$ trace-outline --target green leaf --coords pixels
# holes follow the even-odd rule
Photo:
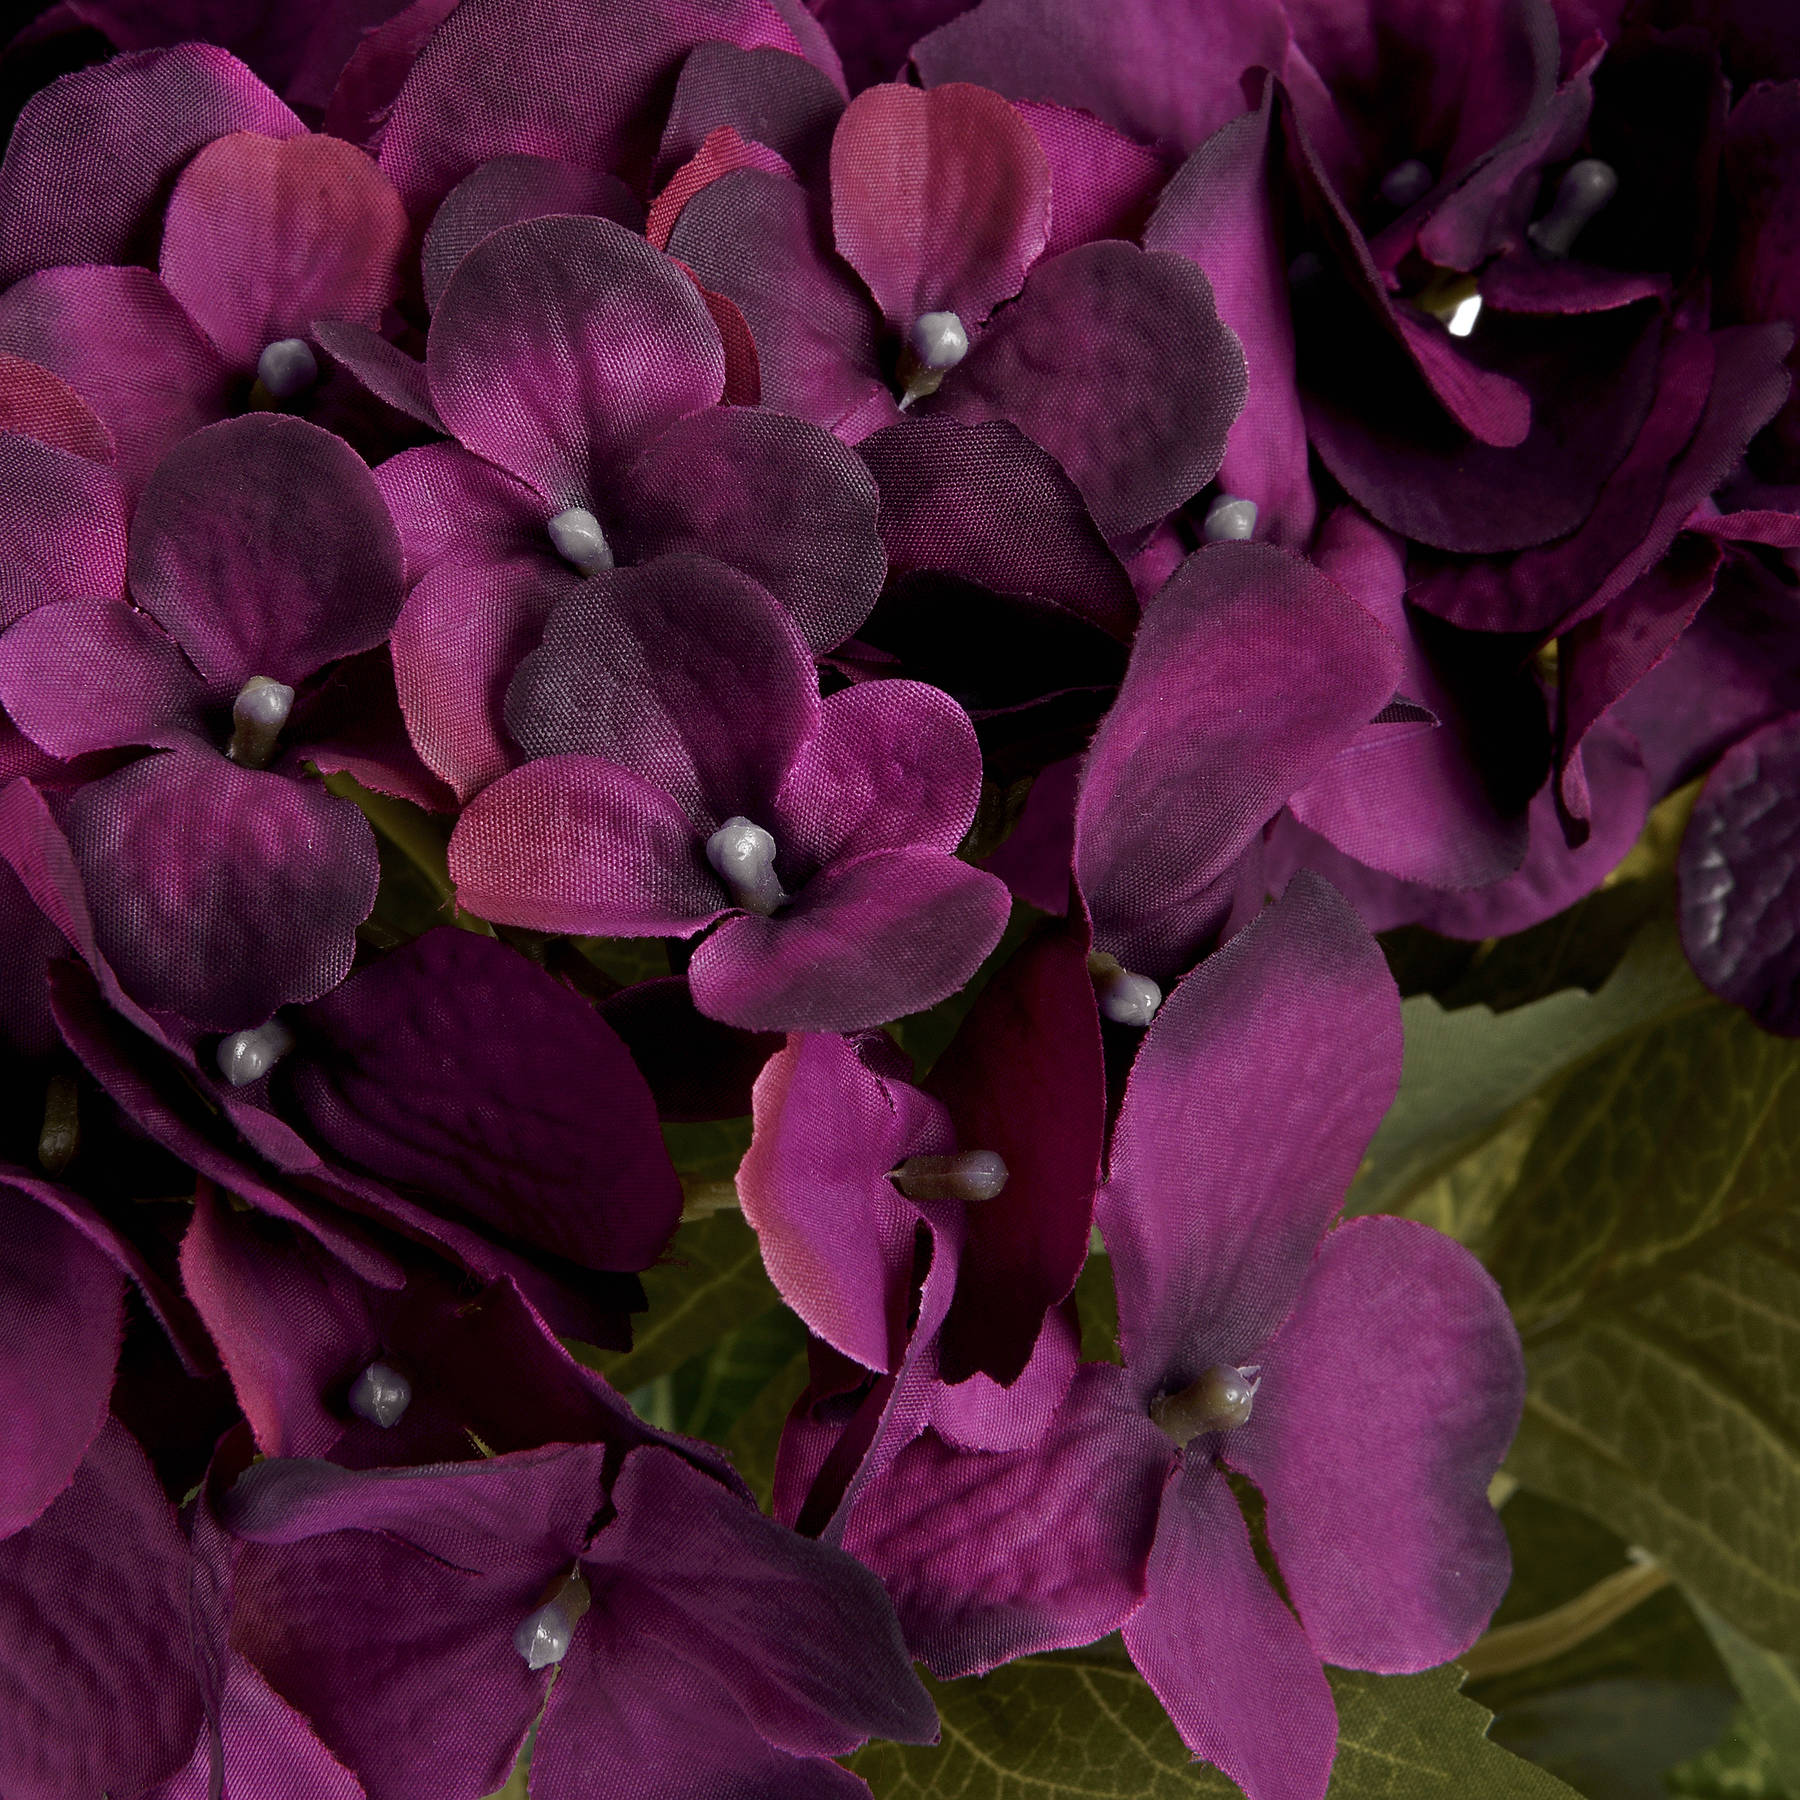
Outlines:
[[[1775,1772],[1774,1754],[1749,1708],[1740,1705],[1720,1741],[1704,1753],[1665,1772],[1664,1783],[1672,1793],[1702,1800],[1795,1800],[1795,1792],[1785,1787]]]
[[[723,1445],[747,1409],[775,1379],[798,1359],[805,1361],[807,1330],[798,1317],[780,1304],[719,1339],[712,1347],[678,1368],[671,1381],[675,1430]]]
[[[1116,1637],[1086,1649],[1025,1658],[980,1679],[928,1684],[944,1722],[942,1743],[933,1747],[871,1746],[849,1761],[881,1800],[1198,1800],[1202,1795],[1234,1800],[1240,1790],[1212,1766],[1193,1762],[1148,1685],[1136,1674]],[[1339,1749],[1329,1791],[1333,1800],[1573,1800],[1565,1786],[1486,1740],[1490,1714],[1458,1694],[1459,1672],[1452,1667],[1416,1676],[1387,1678],[1330,1670],[1340,1721]]]
[[[1629,1037],[1564,1084],[1531,1147],[1516,1185],[1499,1205],[1485,1251],[1521,1326],[1531,1376],[1524,1421],[1508,1466],[1523,1483],[1590,1512],[1651,1553],[1754,1638],[1790,1655],[1800,1646],[1800,1043],[1764,1035],[1739,1011],[1712,1004]]]
[[[1693,1598],[1694,1607],[1712,1639],[1752,1717],[1758,1737],[1766,1747],[1769,1772],[1776,1786],[1793,1796],[1800,1797],[1800,1673],[1792,1662],[1760,1647],[1702,1600]]]

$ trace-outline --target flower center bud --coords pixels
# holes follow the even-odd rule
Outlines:
[[[226,752],[229,758],[245,768],[264,768],[272,757],[280,733],[291,713],[296,691],[292,687],[267,677],[253,675],[243,686],[232,705],[233,733]]]
[[[1392,207],[1403,210],[1424,197],[1432,188],[1435,178],[1428,164],[1416,158],[1404,161],[1397,165],[1384,176],[1379,185],[1380,196]]]
[[[262,1078],[294,1047],[295,1039],[289,1028],[278,1019],[272,1019],[261,1027],[232,1034],[221,1041],[216,1052],[217,1065],[228,1083],[234,1087],[246,1086]]]
[[[273,341],[262,351],[257,364],[256,379],[271,400],[280,401],[292,398],[312,387],[319,377],[319,366],[314,352],[305,339],[296,337]]]
[[[1149,978],[1127,971],[1111,954],[1096,952],[1088,956],[1088,971],[1094,983],[1100,1012],[1106,1018],[1119,1024],[1143,1028],[1150,1024],[1162,1002],[1163,996],[1159,985]]]
[[[745,910],[769,917],[790,900],[775,873],[777,846],[772,834],[741,816],[734,816],[711,835],[705,848],[709,863],[730,890],[734,904]]]
[[[80,1128],[77,1084],[73,1075],[59,1072],[51,1076],[47,1084],[43,1119],[37,1146],[37,1159],[44,1171],[53,1176],[60,1175],[72,1161],[80,1146]]]
[[[1194,1382],[1177,1392],[1154,1399],[1149,1410],[1153,1422],[1180,1447],[1193,1438],[1208,1432],[1233,1429],[1249,1422],[1258,1385],[1255,1369],[1222,1364],[1211,1367]]]
[[[615,559],[597,517],[585,507],[572,507],[551,518],[546,529],[556,551],[583,576],[591,576],[615,566]]]
[[[1258,507],[1254,501],[1221,492],[1210,504],[1204,517],[1203,534],[1208,542],[1232,540],[1244,541],[1252,538],[1258,517]]]
[[[995,1151],[972,1151],[949,1155],[919,1155],[908,1158],[891,1173],[891,1179],[905,1196],[914,1200],[951,1200],[974,1203],[995,1199],[1004,1188],[1009,1177],[1005,1162]]]
[[[967,332],[959,316],[954,311],[936,311],[923,314],[915,322],[909,335],[909,346],[923,368],[939,371],[954,367],[966,356],[969,346]]]
[[[591,1594],[578,1569],[564,1579],[551,1599],[526,1616],[516,1628],[513,1640],[516,1651],[533,1671],[558,1663],[565,1657],[570,1647],[575,1626],[591,1604]]]
[[[1614,169],[1602,160],[1590,158],[1571,164],[1562,177],[1550,212],[1527,227],[1527,236],[1544,256],[1559,260],[1569,255],[1579,234],[1616,194],[1619,179]]]
[[[386,1430],[398,1424],[411,1403],[413,1392],[410,1380],[388,1365],[377,1360],[364,1369],[351,1389],[348,1398],[349,1409],[359,1417]]]

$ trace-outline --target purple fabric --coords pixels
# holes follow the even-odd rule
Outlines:
[[[81,456],[9,434],[0,436],[0,628],[44,600],[79,597],[125,598],[126,500],[116,472]]]
[[[438,434],[446,432],[431,400],[426,366],[370,328],[355,321],[313,320],[309,335],[329,356],[332,362],[348,370],[362,386],[389,406]]]
[[[110,431],[61,378],[20,357],[0,352],[0,432],[21,436],[96,463],[112,465],[117,455]]]
[[[1053,202],[1050,232],[1044,253],[1054,255],[1099,238],[1137,240],[1143,223],[1170,174],[1170,158],[1125,136],[1089,113],[1074,108],[1033,101],[1015,101],[1017,109],[1031,127],[1050,165]]]
[[[367,29],[343,65],[324,108],[320,129],[350,142],[373,148],[414,62],[430,38],[453,10],[457,0],[410,0],[382,24]]]
[[[820,68],[800,57],[772,48],[742,49],[731,43],[713,41],[697,44],[684,60],[659,147],[651,185],[660,187],[674,170],[697,154],[706,140],[721,127],[730,126],[743,137],[776,152],[809,186],[824,172],[833,130],[845,107],[842,92]]]
[[[638,982],[601,1003],[601,1018],[619,1034],[655,1098],[657,1116],[666,1121],[696,1121],[739,1118],[751,1111],[753,1084],[772,1055],[782,1048],[785,1040],[778,1034],[747,1033],[707,1017],[695,1008],[685,976]]]

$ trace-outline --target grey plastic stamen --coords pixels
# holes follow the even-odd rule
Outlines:
[[[1249,1421],[1258,1385],[1254,1369],[1218,1363],[1204,1372],[1198,1379],[1177,1392],[1161,1396],[1151,1403],[1150,1415],[1154,1423],[1178,1445],[1185,1445],[1194,1437],[1210,1431],[1235,1429]]]
[[[252,676],[245,683],[232,704],[233,732],[227,751],[229,758],[244,767],[264,768],[272,758],[279,736],[291,713],[295,697],[295,688],[265,676]]]
[[[949,1155],[917,1155],[906,1159],[892,1174],[893,1182],[906,1197],[916,1200],[956,1200],[974,1204],[993,1199],[1003,1190],[1009,1177],[1005,1161],[995,1152],[978,1150]]]
[[[273,341],[265,347],[258,360],[256,378],[271,399],[279,401],[292,398],[312,387],[319,378],[319,367],[315,353],[305,339],[296,337]]]
[[[351,1412],[385,1430],[397,1425],[410,1405],[413,1395],[412,1385],[405,1375],[377,1360],[363,1370],[349,1392],[347,1404]]]
[[[1562,177],[1550,212],[1527,227],[1527,235],[1540,252],[1551,259],[1567,258],[1581,232],[1615,195],[1619,184],[1616,171],[1602,160],[1587,157],[1571,165]]]
[[[597,517],[585,507],[570,507],[548,521],[547,532],[557,553],[583,576],[590,576],[615,567],[615,559]]]
[[[229,1084],[235,1087],[246,1086],[262,1078],[294,1047],[295,1040],[292,1032],[278,1019],[272,1019],[260,1027],[231,1034],[220,1042],[216,1055],[217,1066]]]
[[[746,911],[770,916],[790,899],[782,887],[774,866],[778,851],[773,835],[740,815],[727,820],[708,840],[706,852],[710,865],[730,889],[734,903]]]
[[[1210,504],[1204,518],[1203,535],[1208,542],[1249,540],[1253,537],[1258,517],[1258,507],[1255,501],[1221,492]]]

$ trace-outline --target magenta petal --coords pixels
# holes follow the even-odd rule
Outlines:
[[[847,860],[877,851],[917,848],[954,852],[973,819],[981,778],[981,756],[973,728],[960,705],[938,689],[912,681],[886,679],[845,688],[821,703],[817,729],[799,750],[776,797],[769,825],[783,851],[818,865]]]
[[[449,868],[462,904],[482,917],[550,932],[617,936],[690,935],[726,908],[727,894],[704,860],[702,840],[675,800],[639,776],[594,756],[568,755],[528,763],[485,788],[466,808],[449,842]]]
[[[1036,265],[1015,304],[999,314],[924,409],[970,422],[1005,417],[1058,459],[1080,488],[1103,533],[1115,538],[1156,522],[1197,493],[1214,475],[1246,393],[1245,362],[1238,340],[1216,314],[1211,287],[1196,265],[1181,257],[1106,241],[1079,248]]]
[[[905,333],[921,314],[949,309],[971,329],[1018,289],[1047,242],[1050,214],[1050,169],[1038,142],[1016,109],[990,90],[959,82],[927,91],[896,83],[868,88],[854,99],[838,123],[831,149],[832,216],[837,249],[863,278],[888,321]]]
[[[1800,713],[1767,724],[1727,751],[1705,783],[1683,841],[1679,868],[1683,943],[1698,975],[1720,996],[1746,1008],[1766,1030],[1800,1037],[1800,930],[1796,929],[1795,895],[1800,894],[1800,810],[1796,806],[1795,771],[1800,768]]]
[[[758,142],[745,139],[733,126],[722,126],[711,134],[689,160],[676,169],[653,201],[645,226],[645,236],[657,249],[666,249],[673,228],[688,203],[715,182],[738,170],[751,169],[781,177],[792,177],[793,171],[782,157]]]
[[[1076,866],[1101,948],[1154,980],[1179,972],[1222,919],[1209,891],[1284,801],[1352,740],[1395,693],[1401,674],[1399,647],[1363,608],[1309,565],[1273,546],[1219,543],[1189,558],[1147,609],[1117,702],[1097,732],[1084,772],[1077,817]]]
[[[904,1084],[887,1082],[848,1039],[828,1034],[797,1035],[765,1066],[753,1089],[754,1136],[736,1177],[745,1217],[755,1231],[769,1278],[814,1335],[866,1368],[888,1373],[897,1368],[906,1343],[918,1208],[901,1196],[887,1177],[910,1154],[944,1154],[957,1146],[943,1106]]]
[[[1258,1567],[1237,1501],[1219,1471],[1198,1458],[1185,1464],[1166,1490],[1149,1563],[1145,1602],[1124,1625],[1125,1646],[1195,1756],[1220,1768],[1252,1800],[1323,1800],[1336,1750],[1337,1723],[1334,1703],[1322,1669],[1303,1632]]]
[[[70,1486],[30,1528],[0,1543],[0,1704],[11,1724],[0,1740],[0,1786],[22,1800],[81,1794],[137,1795],[187,1762],[202,1723],[201,1699],[190,1662],[188,1546],[145,1454],[122,1426],[111,1420],[102,1428]],[[108,1596],[103,1611],[90,1603],[100,1593]]]
[[[126,504],[120,477],[112,469],[23,437],[0,433],[0,627],[44,600],[80,597],[125,598]]]
[[[268,343],[308,335],[314,318],[376,324],[398,292],[410,227],[399,197],[368,155],[332,137],[309,135],[279,141],[246,131],[218,138],[187,165],[169,202],[159,265],[165,284],[235,369],[252,371]]]
[[[1463,1652],[1484,1629],[1511,1576],[1507,1535],[1486,1491],[1517,1426],[1524,1398],[1524,1367],[1516,1331],[1497,1286],[1465,1248],[1414,1221],[1379,1217],[1355,1219],[1325,1237],[1290,1316],[1263,1352],[1253,1418],[1222,1439],[1222,1455],[1259,1485],[1267,1504],[1268,1539],[1314,1652],[1326,1663],[1396,1675],[1436,1667]]]
[[[316,997],[344,978],[354,957],[355,929],[374,904],[378,870],[373,833],[352,803],[273,774],[243,769],[209,753],[184,751],[155,756],[80,789],[70,804],[67,830],[90,897],[99,943],[128,991],[146,1006],[176,1011],[201,1027],[227,1031],[261,1024],[282,1004]]]
[[[400,609],[403,562],[397,533],[372,475],[348,444],[304,420],[257,413],[222,423],[188,439],[161,462],[133,521],[130,568],[133,597],[168,630],[206,677],[233,690],[256,674],[295,685],[327,662],[375,647],[386,638]]]
[[[428,307],[435,313],[451,278],[465,256],[495,230],[532,219],[559,214],[589,215],[609,219],[632,231],[642,228],[644,207],[616,175],[543,156],[498,156],[463,178],[438,208],[425,237],[422,252],[423,293]]]
[[[551,512],[546,502],[529,487],[453,443],[420,446],[392,456],[375,470],[375,479],[401,536],[409,588],[443,561],[457,561],[476,566],[522,561],[565,574],[571,586],[577,577],[556,554],[544,530]]]
[[[850,1515],[843,1545],[882,1576],[900,1614],[909,1647],[941,1680],[979,1673],[1018,1656],[1093,1642],[1124,1623],[1141,1601],[1157,1510],[1171,1460],[1170,1446],[1125,1390],[1123,1372],[1110,1364],[1084,1366],[1041,1440],[1014,1452],[963,1452],[931,1431],[903,1449],[879,1478],[864,1488]]]
[[[156,275],[136,267],[55,268],[23,279],[0,296],[0,347],[56,372],[94,411],[116,440],[118,472],[133,494],[149,479],[161,457],[182,438],[232,411],[230,374],[219,355]]]
[[[433,398],[440,416],[464,445],[535,487],[557,509],[595,505],[638,453],[678,419],[721,398],[726,370],[720,337],[694,285],[663,255],[609,219],[557,217],[531,220],[490,234],[461,260],[441,299],[430,331],[427,360]]]
[[[0,351],[0,432],[25,437],[93,462],[110,465],[116,460],[116,449],[110,432],[86,403],[60,377],[20,357]]]
[[[312,1130],[339,1155],[382,1178],[422,1189],[502,1233],[594,1269],[637,1270],[652,1262],[672,1233],[680,1211],[681,1191],[659,1133],[651,1094],[619,1038],[586,1003],[512,949],[489,938],[446,927],[428,932],[304,1009],[301,1045],[290,1058],[287,1078]]]
[[[856,1031],[932,1006],[964,984],[998,942],[1008,917],[1009,897],[1003,882],[941,853],[911,849],[876,852],[831,866],[808,882],[793,904],[772,919],[743,913],[727,920],[694,951],[688,975],[697,1006],[715,1017],[751,1030]]]
[[[675,169],[692,158],[714,132],[726,126],[775,152],[810,185],[823,172],[834,128],[845,107],[842,92],[822,70],[804,58],[767,48],[745,50],[727,42],[698,43],[684,60],[652,175],[652,187],[660,187]]]
[[[0,171],[0,288],[30,271],[56,265],[125,263],[152,259],[166,185],[195,151],[226,132],[255,131],[272,138],[290,138],[305,131],[301,121],[235,58],[211,45],[193,43],[132,55],[63,77],[30,99],[20,117]]]
[[[0,1282],[0,1401],[8,1421],[7,1453],[0,1465],[0,1539],[30,1524],[68,1486],[106,1418],[122,1330],[123,1277],[113,1263],[57,1213],[18,1189],[0,1172],[0,1233],[8,1248]]]
[[[1105,238],[1135,240],[1170,174],[1171,162],[1165,154],[1137,142],[1083,110],[1022,99],[1015,103],[1039,142],[1050,165],[1053,201],[1050,232],[1044,254],[1053,255],[1087,242]]]
[[[1398,995],[1378,947],[1345,901],[1316,876],[1300,876],[1285,897],[1188,976],[1156,1015],[1132,1069],[1110,1149],[1110,1180],[1100,1195],[1099,1223],[1113,1261],[1127,1365],[1146,1388],[1185,1385],[1215,1362],[1252,1363],[1292,1305],[1320,1237],[1335,1216],[1358,1163],[1398,1084],[1401,1049]]]
[[[616,549],[622,560],[639,561],[681,551],[710,556],[752,576],[786,606],[811,650],[828,651],[856,632],[876,604],[886,567],[876,523],[878,495],[867,471],[849,449],[819,426],[758,407],[708,407],[673,425],[640,456],[606,500],[605,519],[618,522]]]
[[[208,742],[204,686],[179,649],[143,612],[112,600],[72,600],[37,607],[0,636],[0,700],[15,723],[42,747],[61,758],[121,746]]]

